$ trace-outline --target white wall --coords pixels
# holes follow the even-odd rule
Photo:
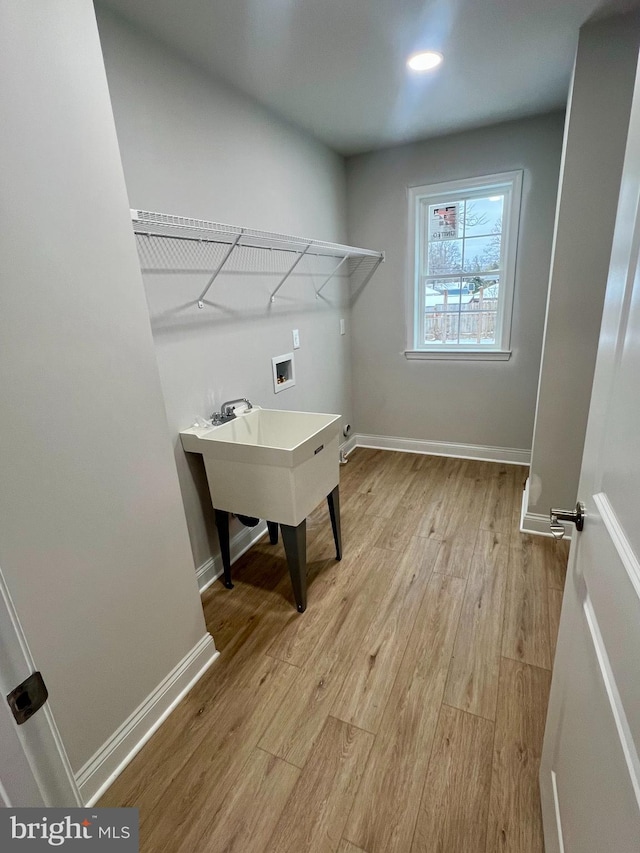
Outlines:
[[[99,25],[129,197],[133,207],[340,242],[345,240],[345,183],[343,158],[263,110],[260,106],[202,72],[103,8],[98,9]],[[331,282],[316,301],[310,279],[296,275],[284,285],[274,306],[269,303],[269,293],[278,283],[278,276],[222,274],[208,295],[215,304],[200,311],[194,302],[209,277],[205,268],[198,275],[144,275],[157,356],[196,567],[218,551],[202,460],[183,454],[177,434],[199,416],[207,416],[225,400],[245,395],[263,407],[338,412],[351,421],[350,351],[348,337],[339,335],[339,318],[349,316],[344,282]],[[291,329],[300,329],[301,348],[296,351],[297,386],[274,396],[270,358],[292,350]],[[168,258],[167,265],[185,266],[194,253]],[[236,273],[249,258],[241,254]],[[252,272],[261,271],[252,260]]]
[[[0,198],[2,285],[0,293],[0,563],[32,651],[50,691],[50,703],[74,769],[78,770],[206,633],[192,567],[190,549],[166,421],[144,293],[128,216],[128,205],[93,9],[88,0],[51,0],[47,3],[3,3],[0,24],[0,149],[5,167]]]
[[[387,259],[354,304],[352,317],[355,431],[368,434],[506,448],[530,449],[532,434],[562,136],[563,114],[556,113],[353,157],[348,160],[349,241],[386,249]],[[515,170],[524,169],[523,193],[514,300],[511,359],[507,362],[437,361],[406,361],[405,286],[407,275],[407,187]]]
[[[581,29],[567,120],[542,361],[525,527],[546,529],[550,506],[575,506],[608,269],[640,41],[640,19],[636,16],[620,16],[588,24]]]

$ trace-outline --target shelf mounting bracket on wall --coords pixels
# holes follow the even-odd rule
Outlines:
[[[318,297],[324,288],[333,278],[338,272],[345,262],[349,260],[349,256],[344,256],[340,261],[334,269],[316,292],[316,297]],[[363,259],[361,259],[356,266],[356,270],[359,267]]]
[[[303,258],[307,253],[313,244],[310,242],[299,255],[281,280],[270,296],[270,301],[271,303],[275,302],[275,296],[280,289]]]
[[[198,308],[202,309],[204,306],[204,298],[218,275],[219,274],[239,242],[241,237],[244,232],[241,228],[235,239],[229,247],[219,265],[210,278],[204,290],[197,300]]]

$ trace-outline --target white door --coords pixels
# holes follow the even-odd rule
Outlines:
[[[637,75],[621,189],[578,498],[587,506],[583,532],[573,534],[540,773],[546,853],[639,853],[640,844],[640,560],[640,83]]]
[[[71,807],[83,804],[48,702],[21,726],[16,723],[5,697],[18,685],[37,670],[3,576],[0,570],[0,807],[39,806],[62,806]]]
[[[34,806],[45,805],[44,800],[36,779],[26,756],[15,722],[7,704],[1,701],[0,706],[0,807],[19,806],[23,805]]]

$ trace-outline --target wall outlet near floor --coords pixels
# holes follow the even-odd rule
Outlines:
[[[345,325],[345,319],[341,317],[340,322],[340,333],[341,335],[345,335],[345,330],[346,332]]]
[[[300,342],[299,331],[298,329],[294,329],[293,331],[292,329],[293,347],[295,349],[300,348]]]

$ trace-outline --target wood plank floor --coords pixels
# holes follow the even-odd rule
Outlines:
[[[307,612],[296,613],[282,546],[270,546],[267,536],[234,565],[234,591],[216,583],[202,596],[207,623],[222,655],[100,800],[100,806],[137,806],[140,811],[142,853],[274,853],[312,851],[339,853],[544,853],[537,776],[568,549],[566,543],[519,534],[517,525],[526,468],[483,462],[358,449],[340,471],[344,560],[336,563],[327,508],[321,505],[308,521],[309,592]]]

